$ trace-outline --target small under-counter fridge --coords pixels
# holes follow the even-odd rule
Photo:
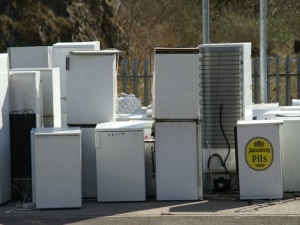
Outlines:
[[[200,125],[196,122],[172,121],[166,122],[155,122],[155,140],[156,174],[156,200],[196,200],[203,199],[202,168],[202,152],[200,146],[201,141],[200,130]]]
[[[117,72],[118,54],[121,52],[117,50],[101,50],[99,51],[71,51],[67,58],[67,69],[66,73],[67,79],[67,124],[90,125],[115,120],[116,116],[117,79]]]
[[[78,128],[72,127],[74,128],[39,128],[31,130],[31,141],[32,175],[32,197],[34,205],[37,209],[56,208],[77,208],[82,207],[81,168],[81,130]]]
[[[283,188],[283,192],[300,192],[300,168],[299,164],[300,152],[299,145],[300,147],[300,141],[299,137],[300,129],[300,117],[285,117],[278,114],[276,118],[282,120],[283,120],[282,133],[282,170]],[[282,113],[284,114],[284,110]]]
[[[154,61],[153,84],[153,89],[152,93],[153,101],[152,105],[153,111],[153,117],[160,120],[167,119],[176,119],[180,120],[187,119],[198,119],[198,107],[200,98],[199,93],[199,48],[154,48]]]
[[[282,168],[282,160],[281,156],[282,152],[282,128],[283,120],[264,120],[242,121],[238,121],[236,126],[237,142],[238,167],[240,194],[240,199],[278,199],[283,197]]]
[[[135,201],[146,201],[146,187],[145,164],[144,139],[144,124],[136,121],[117,121],[115,122],[110,122],[97,124],[95,131],[96,162],[97,174],[97,202],[112,202]]]

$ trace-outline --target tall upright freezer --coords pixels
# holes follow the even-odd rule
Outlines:
[[[53,67],[58,67],[60,70],[60,84],[61,100],[62,122],[62,126],[67,126],[67,121],[66,116],[67,118],[66,105],[66,100],[67,96],[66,89],[66,58],[70,51],[80,50],[84,51],[89,50],[100,50],[100,42],[98,41],[90,41],[86,42],[59,42],[55,44],[54,43],[52,47],[53,49],[53,54],[52,52],[53,58]]]
[[[112,121],[114,122],[100,123],[95,129],[95,143],[96,151],[97,173],[97,202],[111,202],[134,201],[146,201],[146,185],[144,141],[144,123],[137,121]]]
[[[49,208],[78,208],[82,206],[81,168],[81,133],[80,128],[35,128],[31,130],[32,183],[32,198],[36,208],[38,209]]]
[[[9,61],[8,54],[4,53],[0,55],[0,109],[1,107],[0,116],[0,163],[1,167],[0,172],[0,204],[10,200],[11,198],[11,174],[10,151],[10,136],[9,113],[9,94],[8,73]]]
[[[99,51],[71,51],[67,58],[67,118],[67,124],[95,124],[115,120],[116,116],[117,79],[117,72],[118,54],[121,52],[117,50],[101,50]]]

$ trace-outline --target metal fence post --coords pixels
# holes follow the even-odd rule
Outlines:
[[[133,60],[133,90],[135,97],[139,98],[138,97],[138,76],[137,78],[138,74],[138,60],[139,59],[135,58]]]
[[[254,71],[253,75],[254,89],[254,94],[253,92],[254,98],[254,102],[257,103],[259,102],[259,74],[258,70],[259,66],[259,62],[258,57],[254,57],[253,61]]]
[[[291,88],[290,83],[290,69],[291,57],[290,59],[289,55],[287,55],[286,60],[286,105],[289,106],[290,104],[290,86]]]
[[[122,79],[122,92],[127,93],[127,77],[126,79],[127,71],[127,60],[128,59],[124,58],[122,60],[122,75],[121,73]]]
[[[270,97],[270,66],[272,59],[271,57],[268,57],[267,64],[267,72],[266,76],[267,82],[266,89],[267,87],[266,93],[267,91],[267,103],[269,103],[271,98]]]
[[[274,56],[276,57],[276,102],[279,102],[280,101],[279,97],[280,93],[280,59],[279,55]]]
[[[144,58],[144,105],[147,106],[149,105],[149,80],[148,67],[148,63],[149,65],[147,58]]]

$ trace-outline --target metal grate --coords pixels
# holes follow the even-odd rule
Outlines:
[[[242,93],[243,85],[242,81],[243,71],[243,50],[240,46],[220,47],[214,47],[204,46],[200,48],[200,113],[202,124],[203,147],[210,148],[226,148],[234,147],[235,140],[234,137],[234,128],[238,120],[240,120],[243,116],[243,102]]]

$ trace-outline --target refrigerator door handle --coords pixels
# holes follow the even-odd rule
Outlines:
[[[95,138],[95,147],[98,148],[100,147],[99,138],[99,137],[96,133]]]

